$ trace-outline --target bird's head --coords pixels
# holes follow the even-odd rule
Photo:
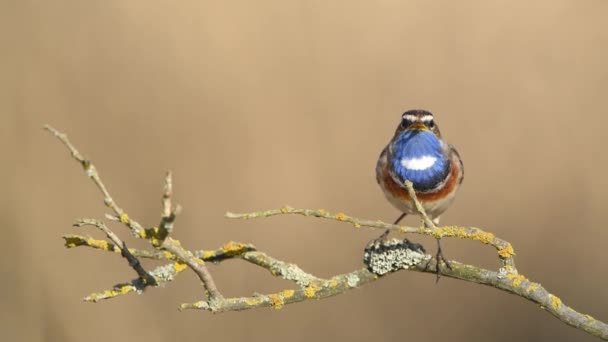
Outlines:
[[[433,115],[430,111],[415,109],[417,110],[409,110],[402,114],[402,118],[395,135],[399,135],[407,131],[429,131],[436,135],[438,138],[442,138],[438,127],[434,121]]]

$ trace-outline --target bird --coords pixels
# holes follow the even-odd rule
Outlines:
[[[420,215],[405,185],[406,179],[411,182],[417,198],[428,216],[435,225],[439,224],[439,218],[448,208],[455,198],[456,194],[464,179],[464,167],[462,159],[454,146],[446,142],[442,137],[433,115],[430,111],[419,109],[413,109],[403,113],[399,124],[393,137],[382,151],[376,165],[376,179],[386,198],[395,208],[403,213],[394,221],[395,226],[407,215]],[[437,239],[436,272],[439,280],[441,260],[445,263],[447,267],[451,269],[449,262],[444,258],[442,253],[440,239]],[[386,230],[378,239],[383,241],[388,234],[390,230]]]

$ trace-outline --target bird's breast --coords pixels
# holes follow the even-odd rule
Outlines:
[[[428,215],[432,218],[439,216],[453,200],[462,176],[461,169],[458,160],[450,160],[450,171],[444,181],[435,191],[429,192],[422,192],[416,191],[416,196],[425,209]],[[417,214],[417,211],[409,194],[403,183],[396,181],[389,171],[389,163],[384,163],[378,171],[379,175],[378,180],[386,196],[395,207],[404,212],[411,214]]]
[[[412,182],[416,191],[425,192],[432,191],[439,185],[445,181],[450,172],[451,168],[450,162],[445,155],[443,146],[441,142],[432,132],[426,131],[407,131],[394,139],[390,146],[389,151],[388,159],[389,172],[402,184],[406,179]]]

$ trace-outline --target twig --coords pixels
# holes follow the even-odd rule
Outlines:
[[[147,285],[143,281],[141,278],[136,278],[130,282],[117,284],[110,289],[94,293],[84,297],[84,301],[96,303],[102,300],[114,298],[131,293],[141,294]],[[150,275],[156,280],[157,286],[163,285],[172,281],[176,278],[177,275],[188,267],[178,262],[174,263],[160,266],[149,272]]]
[[[75,222],[73,226],[80,227],[87,225],[91,225],[96,227],[105,233],[108,238],[119,248],[123,257],[128,261],[130,266],[135,270],[139,277],[143,282],[144,287],[148,285],[156,286],[157,282],[154,277],[149,274],[145,270],[137,258],[131,254],[125,243],[101,221],[94,219],[80,219]]]
[[[197,258],[189,251],[181,247],[180,243],[170,238],[166,238],[161,245],[161,248],[170,252],[176,256],[179,260],[183,262],[194,271],[202,282],[205,288],[208,292],[209,301],[214,302],[212,306],[220,303],[223,301],[223,297],[219,291],[214,281],[203,260]]]
[[[404,183],[408,192],[408,194],[413,201],[417,210],[420,214],[426,227],[433,229],[437,228],[432,220],[428,216],[424,208],[418,199],[412,182],[406,179]]]
[[[161,222],[159,226],[165,237],[172,233],[174,220],[181,210],[181,208],[178,204],[175,208],[172,206],[171,199],[173,193],[172,180],[172,175],[171,171],[168,171],[165,178],[164,191],[162,199],[162,205],[163,209],[162,213]]]
[[[246,244],[235,242],[229,242],[220,248],[213,250],[199,250],[193,252],[194,256],[206,262],[217,262],[232,258],[241,255],[245,252],[254,251],[256,250],[254,246],[250,244]],[[66,248],[73,248],[83,246],[89,247],[95,249],[121,254],[121,249],[117,246],[104,240],[100,240],[80,235],[70,234],[63,236]],[[130,253],[137,257],[156,260],[177,260],[177,257],[172,253],[166,251],[154,250],[153,251],[128,248]]]
[[[273,216],[291,214],[316,217],[350,223],[356,228],[366,227],[371,229],[390,230],[405,233],[411,233],[431,236],[436,238],[449,237],[456,237],[478,241],[484,244],[488,244],[497,249],[498,254],[503,266],[508,266],[515,270],[515,264],[513,258],[515,254],[513,247],[510,243],[494,236],[493,234],[474,227],[445,226],[441,227],[430,226],[418,227],[401,226],[391,224],[376,220],[376,221],[361,219],[353,217],[341,212],[333,214],[323,209],[300,209],[287,206],[280,208],[248,213],[238,213],[226,212],[225,217],[232,219],[246,219],[263,218]]]
[[[205,265],[204,261],[196,257],[189,251],[183,248],[180,243],[168,236],[173,229],[173,223],[178,212],[178,208],[173,208],[172,203],[172,172],[167,172],[165,179],[163,199],[163,213],[159,227],[160,237],[161,241],[160,248],[168,251],[174,255],[194,271],[202,282],[208,293],[209,301],[214,303],[211,306],[221,303],[223,298],[216,285],[213,278]]]
[[[163,197],[163,214],[160,227],[145,229],[137,222],[129,217],[125,211],[114,201],[101,179],[95,167],[90,160],[85,159],[69,140],[66,134],[62,133],[46,124],[43,128],[50,132],[62,142],[68,149],[75,160],[79,162],[104,196],[104,203],[113,210],[120,222],[129,227],[133,235],[138,238],[144,238],[149,240],[153,246],[166,250],[172,253],[182,262],[189,266],[199,277],[208,293],[208,298],[212,307],[221,302],[223,298],[216,285],[203,260],[197,258],[190,252],[182,248],[180,242],[169,237],[168,236],[172,228],[173,221],[178,210],[172,208],[171,203],[172,187],[171,172],[167,173],[165,180],[165,189]],[[128,250],[125,245],[121,250],[128,254]],[[122,246],[125,244],[114,242],[117,246]]]
[[[43,128],[50,132],[62,142],[68,149],[73,157],[84,169],[88,177],[92,179],[95,184],[102,193],[104,197],[104,204],[114,212],[121,222],[130,228],[132,235],[139,237],[143,230],[142,226],[137,222],[129,218],[127,214],[122,208],[118,206],[102,181],[96,168],[91,162],[90,160],[84,158],[69,140],[66,134],[60,132],[46,124]]]

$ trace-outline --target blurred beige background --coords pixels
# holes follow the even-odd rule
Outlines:
[[[490,288],[443,278],[436,286],[431,275],[402,272],[335,298],[292,305],[278,311],[268,309],[218,315],[201,312],[177,312],[177,304],[201,299],[201,289],[194,276],[188,273],[169,286],[95,305],[81,302],[83,296],[135,277],[120,257],[82,248],[65,250],[60,235],[75,232],[70,223],[77,217],[102,217],[106,211],[95,188],[59,143],[40,129],[46,122],[68,133],[80,149],[96,163],[115,198],[134,217],[149,226],[159,221],[162,177],[166,169],[174,170],[176,199],[184,208],[174,233],[189,248],[214,248],[229,240],[245,241],[323,277],[361,267],[362,248],[379,232],[351,229],[348,225],[298,217],[281,217],[257,221],[226,221],[224,211],[249,211],[280,206],[319,207],[372,219],[393,220],[398,213],[385,200],[374,180],[375,158],[391,136],[404,109],[425,108],[434,112],[445,137],[458,147],[465,161],[466,179],[456,202],[443,218],[443,223],[480,226],[514,243],[519,270],[560,296],[565,304],[608,321],[605,212],[607,208],[605,134],[608,106],[608,2],[604,0],[515,2],[395,1],[66,1],[3,0],[0,4],[0,135],[3,160],[2,236],[0,328],[5,341],[199,341],[207,339],[301,341],[335,340],[498,341],[526,340],[585,341],[594,339],[559,322],[534,304]],[[260,270],[236,261],[210,267],[225,295],[234,296],[279,290],[291,285]],[[499,267],[491,248],[467,241],[445,240],[446,256],[491,268]],[[433,250],[433,240],[416,238]],[[96,231],[81,232],[99,237]]]

